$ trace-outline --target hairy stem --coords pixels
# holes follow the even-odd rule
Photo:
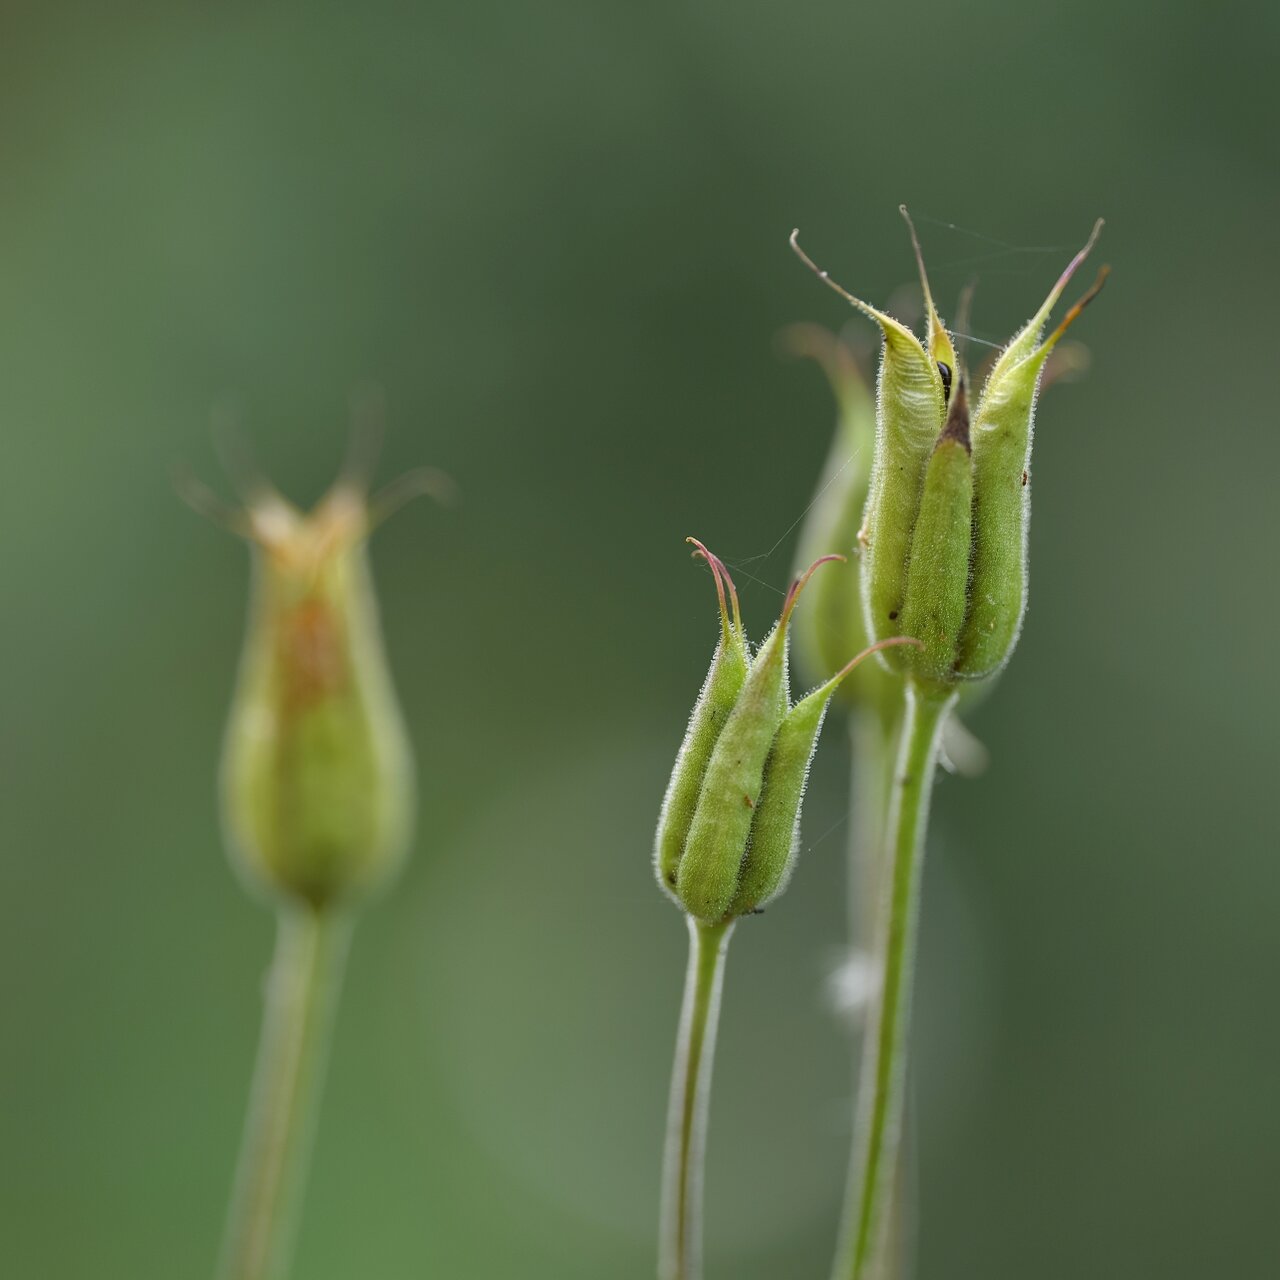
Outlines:
[[[289,1269],[297,1209],[301,1198],[332,1021],[350,934],[350,922],[342,915],[300,907],[281,909],[275,953],[266,983],[264,1017],[247,1118],[217,1274],[218,1280],[283,1280]]]
[[[879,980],[869,1011],[859,1083],[857,1115],[845,1215],[833,1280],[869,1280],[882,1260],[893,1185],[899,1176],[898,1150],[902,1133],[909,1021],[925,832],[942,727],[955,695],[926,692],[909,682],[884,834],[884,864],[879,880],[879,913],[876,925],[876,958]]]
[[[670,1093],[661,1198],[658,1274],[661,1280],[699,1280],[701,1272],[702,1189],[709,1101],[715,1041],[726,953],[734,921],[708,925],[689,917],[690,949]]]

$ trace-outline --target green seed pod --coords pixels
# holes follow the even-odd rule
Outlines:
[[[879,380],[876,453],[864,524],[863,604],[867,633],[877,639],[899,629],[923,641],[921,653],[893,652],[884,663],[935,686],[989,677],[1006,662],[1016,641],[1025,607],[1031,423],[1044,361],[1068,327],[1101,288],[1107,269],[1047,340],[1040,342],[1042,328],[1071,276],[1093,246],[1102,224],[1099,220],[1088,243],[1067,268],[1038,312],[1004,350],[988,377],[969,424],[964,372],[934,307],[914,226],[911,231],[928,317],[928,351],[906,328],[840,288],[791,241],[798,255],[827,284],[880,326],[885,340]]]
[[[792,353],[814,357],[826,372],[838,405],[838,421],[827,460],[802,526],[796,558],[796,574],[821,555],[836,553],[855,558],[860,550],[858,538],[867,497],[875,439],[876,409],[874,397],[853,350],[845,341],[816,325],[797,325],[786,331],[785,340]],[[843,667],[848,654],[863,650],[868,643],[861,598],[861,557],[855,563],[855,572],[819,575],[807,590],[805,606],[792,621],[793,644],[802,676],[811,683],[823,682]],[[864,663],[839,685],[834,696],[848,707],[873,708],[888,717],[900,701],[900,683],[879,663]]]
[[[722,562],[696,542],[715,576],[721,612],[721,637],[674,768],[661,813],[655,849],[655,869],[660,886],[695,919],[714,924],[756,908],[783,886],[794,853],[793,840],[807,770],[827,703],[838,685],[858,665],[856,660],[794,708],[790,705],[787,674],[788,627],[798,599],[817,567],[840,556],[821,557],[794,582],[785,599],[779,621],[749,662],[732,583]],[[726,603],[726,589],[734,604],[732,621]],[[899,637],[885,643],[905,643]]]
[[[437,473],[415,472],[369,503],[363,478],[349,469],[310,513],[300,511],[262,481],[253,480],[243,512],[229,512],[190,481],[186,496],[251,543],[254,581],[246,637],[224,745],[222,775],[224,822],[233,861],[252,887],[275,898],[321,908],[348,901],[389,881],[406,854],[412,815],[411,754],[386,663],[365,550],[369,532],[395,505],[441,480]]]
[[[1071,262],[1038,311],[1004,351],[988,377],[974,417],[972,436],[975,517],[970,605],[956,666],[958,676],[979,680],[1002,668],[1014,649],[1026,609],[1028,572],[1028,534],[1030,511],[1030,460],[1035,403],[1045,362],[1068,327],[1101,289],[1109,269],[1103,268],[1094,286],[1068,311],[1061,323],[1045,341],[1039,342],[1041,330],[1071,276],[1090,251],[1103,224],[1099,220],[1088,243]]]
[[[952,682],[960,632],[965,619],[972,525],[973,481],[970,456],[969,421],[964,380],[961,375],[951,399],[946,425],[936,444],[928,466],[919,510],[912,538],[905,598],[900,623],[901,631],[922,641],[922,649],[899,648],[890,658],[902,658],[906,668],[918,677],[940,685]]]
[[[788,624],[797,599],[816,564],[789,589],[778,623],[757,652],[739,696],[712,751],[677,874],[676,893],[684,908],[697,919],[713,922],[724,918],[734,896],[754,814],[762,789],[764,769],[775,736],[790,703],[786,686]]]
[[[919,253],[918,259],[928,323],[929,350],[902,324],[836,285],[798,246],[796,233],[792,235],[792,248],[822,280],[881,327],[884,343],[877,387],[877,434],[870,488],[859,538],[863,546],[862,587],[869,634],[877,637],[892,633],[903,608],[912,533],[921,498],[925,472],[945,420],[949,387],[957,363],[952,343],[937,314]]]
[[[723,563],[694,538],[689,539],[697,548],[696,554],[705,559],[714,577],[720,612],[721,634],[708,674],[696,703],[663,802],[655,845],[655,867],[659,884],[674,900],[678,865],[682,857],[712,751],[739,696],[749,668],[736,591]],[[726,603],[726,587],[732,602],[732,619]]]

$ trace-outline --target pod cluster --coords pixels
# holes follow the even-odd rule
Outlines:
[[[224,819],[233,859],[253,887],[279,898],[325,907],[371,890],[392,877],[407,848],[412,811],[411,756],[387,666],[364,544],[374,521],[363,487],[344,479],[310,512],[301,511],[261,483],[234,527],[248,539],[253,557],[253,584],[246,637],[224,745],[222,780]]]
[[[900,633],[919,639],[919,648],[895,648],[882,655],[886,665],[927,685],[943,686],[990,677],[1006,663],[1015,646],[1026,607],[1031,444],[1034,409],[1045,361],[1069,326],[1101,288],[1108,269],[1045,339],[1042,332],[1068,281],[1091,250],[1103,223],[1099,220],[1086,246],[1074,257],[1036,313],[1000,353],[972,405],[967,374],[934,305],[914,229],[912,233],[927,313],[925,343],[902,324],[835,285],[792,241],[797,253],[824,281],[879,325],[884,340],[878,381],[876,439],[868,497],[858,538],[862,555],[862,608],[868,635],[873,639]]]
[[[725,565],[699,542],[690,539],[712,571],[720,604],[720,636],[706,680],[694,708],[662,806],[655,846],[655,869],[659,885],[693,918],[710,924],[757,912],[784,889],[796,861],[800,810],[808,770],[829,701],[840,682],[872,650],[866,650],[820,687],[792,705],[788,685],[788,627],[799,596],[817,567],[840,556],[821,557],[792,584],[775,627],[752,656],[743,630],[736,591]],[[903,643],[898,636],[875,648]]]

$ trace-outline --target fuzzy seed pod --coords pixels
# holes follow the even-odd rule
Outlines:
[[[1059,326],[1042,342],[1039,335],[1066,285],[1092,247],[1103,224],[1099,221],[1089,241],[1070,263],[1039,310],[1003,352],[988,377],[974,417],[972,436],[975,509],[971,596],[956,671],[966,679],[979,679],[1001,669],[1016,645],[1027,603],[1031,447],[1035,405],[1046,361],[1069,326],[1101,289],[1110,269],[1104,266],[1092,288],[1068,310]]]
[[[248,511],[255,541],[253,598],[240,673],[225,741],[223,779],[226,825],[236,859],[252,881],[273,893],[321,906],[362,893],[390,879],[406,852],[411,813],[410,752],[386,665],[364,547],[369,518],[363,495],[338,486],[308,515],[274,498]]]
[[[659,884],[674,897],[677,874],[711,754],[742,689],[749,665],[736,591],[724,565],[696,539],[690,539],[712,570],[719,602],[721,633],[708,675],[696,703],[670,781],[661,812],[655,850],[655,863]],[[732,602],[732,618],[726,603],[726,587]]]
[[[1007,662],[1017,638],[1025,608],[1030,446],[1034,405],[1045,361],[1064,332],[1102,287],[1108,268],[1047,339],[1039,340],[1044,324],[1071,276],[1090,251],[1103,224],[1099,221],[1083,250],[1075,256],[1035,316],[1006,347],[987,378],[970,421],[966,374],[934,305],[915,231],[911,228],[928,320],[927,348],[900,323],[842,290],[791,241],[798,254],[828,285],[879,325],[885,341],[879,377],[875,460],[862,530],[864,617],[869,637],[879,638],[901,630],[923,642],[919,652],[898,647],[883,654],[884,664],[927,684],[944,687],[991,676]]]
[[[230,510],[194,480],[182,476],[181,489],[193,506],[246,539],[252,552],[252,592],[244,646],[224,744],[221,779],[224,823],[233,862],[252,888],[278,900],[304,903],[317,910],[349,901],[389,882],[407,851],[413,808],[411,753],[388,671],[365,550],[368,534],[389,512],[417,493],[445,494],[447,479],[428,469],[412,473],[368,499],[369,440],[360,439],[344,473],[312,511],[303,513],[257,475],[244,476],[245,509]]]
[[[838,684],[866,655],[867,650],[823,686],[794,707],[790,704],[787,673],[788,625],[800,594],[817,567],[839,556],[822,557],[791,585],[777,625],[750,659],[737,612],[736,594],[724,564],[697,542],[715,577],[721,612],[721,639],[676,763],[660,817],[655,850],[655,868],[660,886],[693,918],[713,924],[758,910],[785,886],[797,850],[796,834],[805,779],[827,705]],[[726,606],[726,589],[735,607],[732,621]],[[896,636],[877,648],[905,642]]]

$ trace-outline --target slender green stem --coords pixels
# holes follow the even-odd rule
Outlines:
[[[849,930],[851,951],[860,956],[868,955],[874,943],[876,907],[880,897],[879,886],[883,862],[883,831],[889,802],[893,754],[897,725],[887,722],[877,710],[859,709],[851,712],[849,718],[851,761],[849,797]]]
[[[849,716],[851,763],[849,806],[848,884],[849,888],[849,959],[857,966],[859,979],[865,981],[872,967],[878,907],[881,897],[880,879],[888,860],[884,850],[884,830],[890,802],[896,742],[902,716],[900,703],[894,716],[882,714],[880,708],[857,708]],[[886,1206],[886,1253],[877,1280],[903,1280],[909,1273],[914,1218],[910,1185],[909,1152],[901,1149]],[[860,1071],[855,1049],[852,1073],[855,1092]],[[910,1129],[910,1099],[905,1104],[904,1123]],[[865,1008],[858,1008],[852,1014],[860,1025]],[[848,1194],[851,1200],[857,1188],[850,1186]]]
[[[708,1114],[715,1042],[726,954],[735,921],[709,925],[689,917],[690,952],[672,1076],[662,1183],[658,1273],[661,1280],[699,1280],[701,1273],[702,1190]]]
[[[285,1280],[292,1252],[293,1228],[302,1191],[332,1021],[350,934],[349,919],[331,912],[293,907],[281,909],[275,953],[266,984],[263,1026],[228,1221],[217,1271],[218,1280]]]
[[[898,1172],[898,1149],[902,1128],[911,994],[925,833],[942,726],[955,695],[925,691],[909,683],[883,843],[887,862],[880,877],[876,956],[880,982],[868,1014],[846,1212],[833,1280],[867,1280],[880,1261],[888,1215],[884,1210]]]

